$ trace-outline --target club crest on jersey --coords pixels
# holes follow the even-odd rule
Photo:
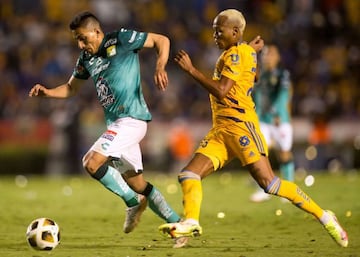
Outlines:
[[[203,139],[200,143],[200,147],[205,148],[207,146],[208,142],[208,140],[207,139]]]
[[[249,145],[250,141],[250,140],[247,136],[243,136],[241,137],[240,137],[239,141],[240,145],[244,147]]]
[[[107,131],[103,133],[101,137],[110,141],[113,141],[115,137],[117,134],[117,133],[111,130],[107,130]]]
[[[111,57],[115,55],[116,55],[116,46],[114,45],[112,45],[106,48],[107,57]]]
[[[232,63],[238,63],[240,58],[238,54],[232,54],[230,55]]]

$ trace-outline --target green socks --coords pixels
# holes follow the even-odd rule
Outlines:
[[[135,206],[139,204],[138,198],[138,194],[131,189],[121,175],[119,171],[112,167],[111,166],[103,165],[97,171],[93,176],[96,179],[102,184],[109,190],[119,196],[124,200],[126,205],[129,207]]]

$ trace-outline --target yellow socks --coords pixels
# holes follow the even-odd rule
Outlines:
[[[323,214],[323,209],[321,208],[305,193],[294,183],[289,181],[283,180],[277,177],[275,177],[271,184],[267,187],[265,191],[270,194],[277,195],[286,198],[291,201],[294,205],[307,212],[313,214],[316,218],[320,219]]]
[[[186,219],[193,219],[199,222],[200,211],[202,200],[202,187],[201,180],[200,176],[192,172],[188,171],[184,171],[179,174],[179,181],[182,187],[183,195],[184,214]]]
[[[277,177],[275,177],[271,184],[267,187],[265,191],[270,194],[277,195],[286,198],[291,201],[294,205],[307,212],[313,214],[316,218],[320,220],[323,215],[323,209],[321,208],[304,192],[294,183],[289,181],[283,180]],[[193,219],[199,222],[200,211],[202,200],[202,189],[201,178],[196,174],[189,171],[184,171],[179,174],[179,182],[181,183],[183,194],[184,214],[186,219]]]

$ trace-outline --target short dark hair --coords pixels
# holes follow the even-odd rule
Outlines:
[[[86,26],[90,21],[95,21],[96,23],[100,23],[97,17],[92,13],[88,11],[84,11],[76,15],[73,19],[69,25],[70,30],[74,30],[80,27]]]

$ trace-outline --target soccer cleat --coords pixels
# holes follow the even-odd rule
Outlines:
[[[202,233],[202,229],[200,225],[196,224],[191,224],[184,222],[179,222],[175,223],[167,223],[160,226],[159,227],[159,232],[169,237],[174,239],[184,237],[196,237],[201,235]]]
[[[257,203],[263,202],[269,200],[271,196],[263,191],[264,190],[259,190],[257,191],[250,196],[250,201]]]
[[[145,210],[147,206],[147,201],[145,196],[141,195],[139,195],[139,202],[141,202],[137,205],[132,207],[128,207],[126,210],[126,216],[125,221],[123,226],[123,230],[125,233],[129,233],[134,230],[134,229],[140,221],[140,218],[142,214]]]
[[[323,224],[324,228],[327,230],[330,235],[339,245],[343,247],[347,247],[348,245],[348,237],[346,232],[340,225],[335,215],[332,211],[328,210],[324,211],[327,212],[330,216],[330,220],[325,224]]]

